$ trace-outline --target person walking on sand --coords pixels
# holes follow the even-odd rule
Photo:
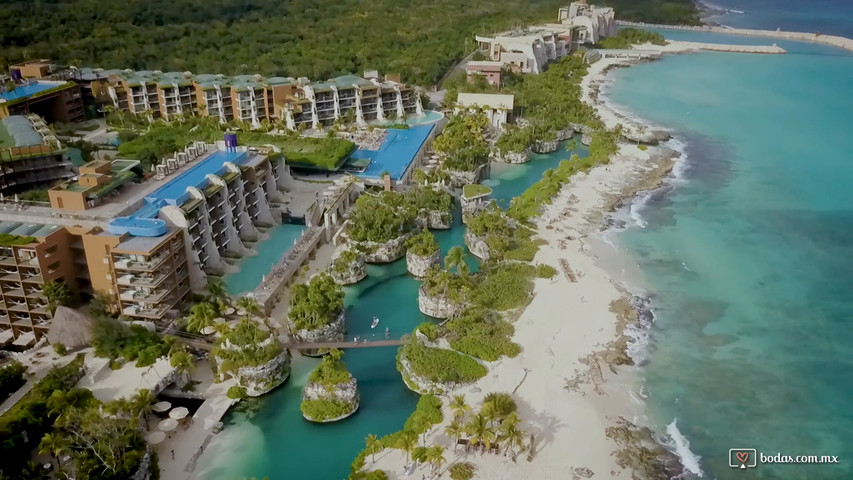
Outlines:
[[[171,451],[171,455],[173,461],[175,458],[175,450],[173,449]]]

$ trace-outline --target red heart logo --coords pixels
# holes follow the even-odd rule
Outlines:
[[[746,463],[750,454],[747,452],[736,452],[736,456],[738,460],[742,463]]]

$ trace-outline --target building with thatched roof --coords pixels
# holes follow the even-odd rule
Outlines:
[[[47,335],[49,343],[53,345],[58,344],[62,344],[69,350],[78,350],[89,346],[92,339],[92,332],[93,320],[85,314],[77,310],[59,305],[54,313],[54,317]]]

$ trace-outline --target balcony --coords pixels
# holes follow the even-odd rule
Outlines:
[[[118,278],[117,284],[121,286],[140,287],[153,288],[157,287],[167,277],[166,273],[154,276],[124,275]]]
[[[146,261],[131,260],[129,259],[115,260],[114,264],[116,270],[137,271],[153,271],[159,268],[164,263],[168,256],[164,254],[160,254],[153,257]]]
[[[153,303],[155,304],[161,302],[169,292],[169,290],[164,289],[160,289],[152,292],[146,293],[142,291],[130,290],[124,292],[119,296],[123,302],[136,302]]]
[[[164,316],[168,311],[170,307],[169,305],[162,305],[156,308],[146,307],[141,307],[136,305],[132,305],[122,309],[122,314],[132,317],[138,317],[158,320],[164,317]]]

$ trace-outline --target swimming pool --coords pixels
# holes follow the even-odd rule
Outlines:
[[[29,97],[43,91],[49,90],[62,85],[60,82],[51,83],[35,82],[30,83],[30,84],[18,86],[12,91],[4,92],[0,93],[0,99],[7,101],[11,101]]]
[[[370,163],[363,172],[357,174],[360,178],[379,179],[382,173],[387,171],[395,181],[400,180],[413,161],[415,157],[434,129],[434,125],[421,125],[402,130],[396,129],[388,129],[386,137],[378,150],[370,150],[360,149],[356,150],[350,155],[350,159],[369,159]]]

